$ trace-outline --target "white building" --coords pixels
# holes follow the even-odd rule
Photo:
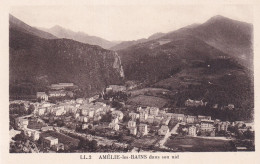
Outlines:
[[[47,101],[48,99],[48,95],[44,92],[37,92],[36,95],[37,99],[39,99]]]
[[[202,119],[200,123],[200,129],[203,131],[213,131],[214,129],[214,121],[213,120],[203,119]]]
[[[94,117],[95,111],[94,110],[90,110],[88,114],[89,117],[92,118]]]
[[[188,131],[188,135],[193,136],[197,136],[197,130],[196,126],[192,126],[194,125],[190,126],[189,125]]]
[[[198,121],[205,120],[211,120],[211,116],[198,115]]]
[[[80,98],[76,99],[76,101],[77,104],[82,104],[84,100],[82,99],[84,98]]]
[[[196,119],[196,116],[192,116],[188,115],[186,118],[186,122],[189,123],[195,123]]]
[[[119,120],[122,120],[124,116],[122,112],[117,110],[116,110],[112,112],[112,116],[114,117],[118,117]]]
[[[80,122],[84,122],[84,123],[88,122],[88,118],[85,116],[80,116],[76,118],[78,119],[77,120]]]
[[[150,110],[150,115],[157,116],[159,112],[159,108],[155,107],[151,107]]]
[[[129,127],[130,133],[130,134],[135,135],[137,135],[137,127],[131,127],[130,129]]]
[[[142,122],[139,126],[139,132],[142,134],[140,135],[144,135],[143,136],[148,134],[148,128],[147,124],[142,124]]]
[[[130,114],[129,112],[129,117],[131,117],[131,120],[135,120],[139,118],[141,116],[139,114],[132,112]]]
[[[129,121],[128,124],[128,128],[136,127],[136,122],[134,121]]]
[[[149,115],[146,120],[149,124],[152,124],[154,121],[155,117],[153,115]]]
[[[46,110],[46,108],[39,108],[38,111],[38,115],[40,116],[45,114]]]
[[[83,116],[87,116],[89,112],[89,110],[87,109],[81,109],[81,113]]]
[[[27,128],[27,127],[29,123],[28,119],[24,119],[24,118],[19,117],[15,119],[15,123],[17,127],[22,129],[23,128]]]
[[[53,146],[58,144],[58,138],[53,137],[49,136],[50,137],[45,137],[43,140],[43,144],[45,147],[49,147],[49,148]]]
[[[119,125],[114,123],[110,123],[109,126],[109,128],[114,129],[112,130],[118,131],[119,129]]]
[[[24,129],[25,135],[28,135],[26,136],[30,137],[35,141],[39,139],[40,137],[40,132],[38,131],[26,128]]]
[[[112,121],[112,123],[118,124],[119,120],[118,118],[114,118]]]
[[[56,116],[60,116],[66,113],[64,106],[59,106],[55,108],[54,107],[54,112]]]
[[[146,113],[140,113],[140,122],[146,122],[147,118],[148,118],[148,114]]]
[[[66,96],[66,92],[61,90],[62,91],[49,91],[49,97],[62,97]]]

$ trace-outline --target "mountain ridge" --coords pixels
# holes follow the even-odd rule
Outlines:
[[[9,15],[9,24],[10,28],[15,28],[20,31],[30,34],[32,34],[38,36],[42,38],[49,39],[57,39],[57,37],[47,32],[42,31],[28,25],[22,21],[10,14]]]
[[[253,59],[251,33],[252,35],[252,29],[250,24],[227,19],[218,16],[207,21],[203,24],[184,27],[172,32],[168,33],[161,37],[150,41],[136,44],[124,49],[117,51],[121,58],[126,80],[138,81],[145,86],[168,89],[177,94],[172,98],[179,106],[183,106],[185,101],[189,98],[196,99],[204,99],[212,103],[222,103],[221,105],[232,103],[239,108],[252,110],[254,105],[253,98],[254,93],[253,74],[250,63]],[[241,53],[234,53],[242,49],[246,56],[246,60],[240,60]]]
[[[56,25],[52,27],[48,29],[49,28],[40,28],[39,26],[39,29],[43,30],[52,34],[58,37],[59,38],[63,38],[72,39],[76,41],[93,45],[96,45],[100,46],[105,49],[108,49],[113,46],[117,44],[117,42],[108,41],[108,40],[96,36],[92,36],[80,31],[79,32],[75,32],[69,29],[67,29],[61,26],[57,25]]]

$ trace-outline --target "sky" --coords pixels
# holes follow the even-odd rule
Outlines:
[[[253,23],[253,15],[252,6],[246,5],[210,5],[203,6],[201,5],[127,5],[90,5],[88,6],[15,6],[10,9],[10,13],[31,26],[37,27],[50,28],[56,25],[58,25],[76,32],[80,31],[89,34],[87,35],[97,36],[112,41],[121,41],[134,40],[148,37],[153,34],[159,32],[165,32],[173,31],[188,25],[195,23],[202,23],[216,15],[221,15],[233,19],[249,23]]]

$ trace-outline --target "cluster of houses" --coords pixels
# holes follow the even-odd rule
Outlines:
[[[39,122],[36,118],[40,120],[40,118],[49,120],[49,123],[56,119],[56,120],[60,120],[61,118],[64,123],[66,127],[70,128],[75,129],[78,123],[82,125],[82,129],[88,128],[89,124],[93,125],[93,121],[99,121],[102,115],[104,115],[109,112],[112,112],[113,117],[119,120],[123,120],[123,113],[114,109],[107,105],[101,102],[97,102],[93,103],[94,97],[87,99],[80,98],[75,100],[66,100],[55,104],[45,101],[32,103],[29,105],[34,105],[35,109],[33,114],[35,116],[29,115],[30,116],[19,117],[15,118],[14,123],[17,129],[24,131],[26,135],[36,141],[40,138],[40,134],[43,132],[53,130],[53,126],[48,126],[44,123],[38,126]],[[43,145],[57,151],[63,149],[64,145],[58,143],[58,138],[52,137],[43,137],[44,144]],[[117,121],[114,121],[115,125],[112,125],[116,131],[118,124],[116,127]]]
[[[203,102],[202,100],[195,100],[189,99],[185,101],[185,106],[191,107],[206,106],[207,104],[207,102]]]
[[[50,89],[55,90],[60,90],[68,88],[71,88],[75,86],[73,83],[59,83],[57,84],[51,84]]]
[[[212,120],[210,116],[205,116],[199,115],[197,116],[186,116],[186,122],[181,122],[180,128],[182,133],[182,134],[186,134],[190,136],[198,136],[196,135],[205,136],[216,136],[216,133],[221,131],[227,133],[229,133],[229,127],[237,127],[239,131],[244,131],[248,130],[249,127],[251,131],[254,131],[253,126],[242,121],[237,121],[230,123],[232,122],[226,121],[222,121],[218,119]],[[189,118],[189,117],[193,117],[194,118],[192,122]],[[242,127],[245,126],[244,128]]]
[[[66,90],[64,89],[71,88],[75,88],[76,86],[72,83],[59,83],[57,84],[51,84],[51,86],[49,86],[50,91],[49,89],[48,93],[42,92],[37,92],[36,95],[37,99],[43,100],[46,101],[50,98],[57,97],[63,97],[67,96],[72,97],[74,96],[74,93],[72,91]]]
[[[49,98],[65,97],[66,96],[73,97],[74,95],[75,94],[71,91],[59,90],[56,90],[52,91],[48,91],[48,93],[42,92],[37,92],[36,95],[37,99],[44,100],[44,101],[48,101]]]
[[[110,124],[109,122],[109,128],[114,129],[112,130],[118,131],[119,129],[120,128],[118,123],[123,120],[124,115],[123,112],[122,112],[118,110],[112,110],[112,115],[113,119],[112,120]]]
[[[48,102],[44,102],[38,103],[38,102],[33,104],[35,107],[35,111],[34,111],[36,115],[41,116],[49,114],[56,116],[60,116],[65,114],[67,113],[72,114],[76,117],[80,115],[80,113],[83,115],[87,115],[84,113],[88,112],[91,116],[91,112],[85,110],[89,109],[94,110],[99,107],[104,105],[106,104],[99,105],[102,103],[96,103],[94,106],[92,102],[93,96],[92,98],[86,99],[78,98],[80,99],[72,100],[65,100],[56,104],[55,104]]]
[[[187,99],[184,104],[185,104],[186,107],[196,107],[205,106],[209,103],[208,102],[204,102],[203,100],[197,100]],[[218,109],[220,108],[222,110],[229,109],[227,110],[232,110],[236,107],[235,106],[234,104],[228,104],[224,106],[219,107],[219,104],[213,104],[212,107],[214,109]]]
[[[59,143],[59,142],[58,138],[50,136],[46,137],[44,137],[42,143],[43,143],[43,147],[48,148],[50,148],[55,151],[64,150],[64,145],[63,143]]]
[[[223,131],[227,132],[229,126],[240,126],[245,124],[244,122],[238,121],[231,123],[227,121],[222,121],[217,119],[212,121],[211,116],[205,116],[201,115],[195,116],[181,114],[175,113],[168,113],[164,110],[160,110],[156,107],[145,107],[147,108],[138,107],[136,112],[130,112],[129,115],[130,119],[127,124],[127,128],[129,129],[131,135],[139,135],[143,136],[148,134],[148,130],[150,126],[156,126],[161,128],[157,130],[158,135],[166,135],[170,130],[169,125],[170,121],[172,121],[179,124],[180,129],[186,134],[191,136],[195,136],[199,135],[204,136],[215,136],[216,132]],[[119,130],[118,119],[114,119],[109,126],[115,130]],[[140,122],[138,126],[137,118]]]
[[[29,122],[29,118],[25,117],[17,117],[15,120],[15,124],[17,129],[22,130],[26,136],[30,138],[34,141],[36,141],[40,139],[40,134],[45,131],[52,130],[53,130],[53,127],[47,126],[40,129],[32,129],[28,128]],[[43,147],[46,148],[50,148],[55,151],[64,150],[64,144],[58,142],[58,138],[53,137],[49,136],[47,137],[43,137],[42,139]],[[28,149],[31,147],[29,146],[25,146],[24,149]],[[36,146],[33,147],[37,148]]]
[[[126,91],[126,87],[125,86],[117,85],[110,85],[104,90],[107,92],[122,92]]]
[[[161,125],[161,127],[158,131],[158,135],[164,135],[168,133],[169,131],[168,125],[171,119],[170,117],[167,117],[166,112],[162,110],[158,110],[160,109],[156,107],[145,107],[147,108],[138,107],[137,110],[138,113],[132,112],[129,113],[130,121],[128,122],[128,126],[127,126],[130,132],[130,134],[135,135],[139,134],[138,133],[142,136],[147,135],[148,133],[148,125]],[[140,123],[138,126],[136,122],[138,118],[140,122]]]
[[[129,113],[124,113],[101,102],[94,102],[100,97],[97,95],[87,99],[79,98],[75,100],[65,100],[54,104],[47,101],[51,97],[63,97],[68,95],[72,97],[74,93],[69,93],[72,91],[65,91],[66,88],[74,87],[74,83],[60,83],[50,85],[51,90],[47,94],[44,92],[37,92],[37,98],[45,101],[30,103],[23,103],[27,109],[32,104],[35,108],[33,115],[43,119],[45,118],[51,121],[53,119],[59,119],[63,121],[68,129],[75,129],[78,123],[82,125],[81,128],[86,129],[96,121],[96,122],[100,121],[103,116],[111,112],[112,116],[112,120],[107,127],[115,131],[120,131],[120,123],[124,119],[124,114],[128,114],[130,119],[127,123],[127,128],[132,136],[143,136],[147,135],[151,127],[157,127],[156,131],[159,136],[166,136],[170,131],[170,122],[176,123],[179,125],[179,132],[191,136],[195,136],[199,135],[206,136],[215,136],[216,132],[223,131],[227,132],[229,126],[236,126],[243,130],[245,122],[239,121],[231,123],[227,121],[216,120],[212,120],[210,116],[204,116],[200,115],[196,116],[187,115],[176,113],[168,113],[167,109],[161,110],[156,107],[139,107],[135,110]],[[15,118],[15,125],[17,129],[24,131],[27,136],[32,138],[35,141],[39,140],[41,132],[53,130],[53,126],[45,126],[47,125],[37,127],[39,121],[32,121],[26,117]],[[64,145],[60,143],[58,138],[50,136],[46,137],[43,137],[43,146],[47,148],[51,148],[56,151],[64,150]],[[206,106],[207,102],[188,99],[185,102],[185,106],[190,107],[195,107]],[[106,92],[123,92],[127,89],[125,86],[111,85],[106,88]],[[229,104],[224,108],[234,109],[234,104]],[[218,108],[217,103],[214,108]],[[33,123],[34,128],[31,128]],[[15,103],[21,103],[20,101]]]
[[[106,104],[101,102],[97,102],[93,103],[93,96],[92,98],[86,99],[81,98],[74,100],[67,100],[60,102],[56,104],[52,104],[48,102],[36,103],[35,114],[39,116],[44,118],[44,117],[48,116],[49,119],[54,118],[63,118],[63,122],[70,128],[75,129],[77,123],[83,124],[82,125],[83,130],[84,128],[88,127],[88,123],[92,123],[95,121],[100,121],[103,115],[104,115],[109,112],[112,112],[112,114],[116,113],[115,109]],[[123,118],[123,114],[121,111],[121,114],[118,114],[118,118],[121,119]]]

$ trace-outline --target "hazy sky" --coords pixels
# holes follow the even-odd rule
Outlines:
[[[203,23],[211,17],[215,15],[222,15],[234,19],[250,23],[253,23],[253,12],[251,6],[240,5],[232,6],[228,5],[217,6],[213,5],[209,6],[197,6],[193,5],[189,6],[163,5],[150,5],[140,6],[135,5],[121,6],[104,6],[101,5],[97,6],[26,6],[12,7],[10,13],[19,19],[32,26],[49,28],[55,25],[59,25],[65,28],[75,31],[81,31],[91,35],[98,36],[108,40],[134,40],[147,37],[157,32],[169,32],[193,23]]]

